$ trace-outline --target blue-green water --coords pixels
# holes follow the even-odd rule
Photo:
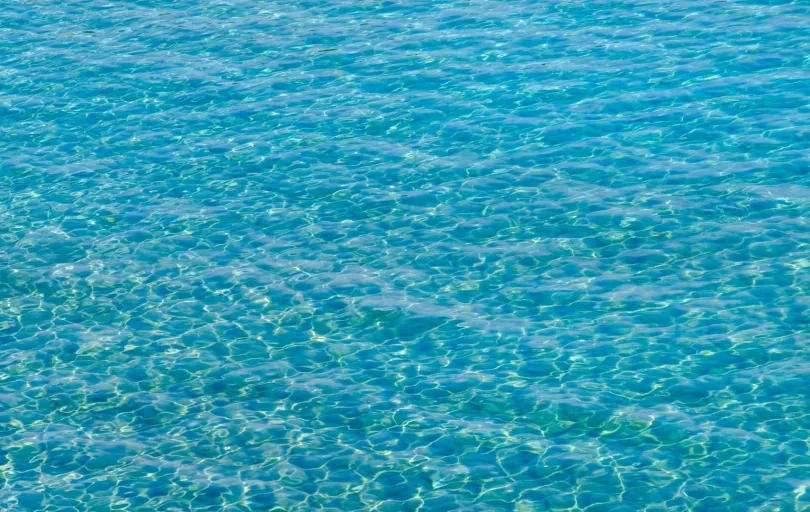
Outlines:
[[[171,1],[4,1],[0,21],[0,511],[281,511],[810,510],[810,5],[806,2],[722,0],[604,1]]]

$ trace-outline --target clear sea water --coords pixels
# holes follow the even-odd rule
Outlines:
[[[810,6],[806,1],[726,0],[525,1],[4,0],[0,25],[0,511],[635,511],[810,510]]]

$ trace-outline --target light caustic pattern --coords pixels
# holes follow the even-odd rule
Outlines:
[[[6,0],[0,20],[0,511],[286,511],[805,510],[810,508],[810,298],[810,4],[802,1],[376,1]]]

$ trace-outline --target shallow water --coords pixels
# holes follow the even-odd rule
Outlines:
[[[810,510],[810,170],[810,3],[774,1],[335,1],[5,1],[0,25],[0,511],[509,510]]]

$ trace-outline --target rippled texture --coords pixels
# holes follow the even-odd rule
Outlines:
[[[285,511],[806,510],[810,508],[810,298],[810,3],[772,1],[336,1],[10,1],[3,2],[0,32],[0,510],[21,511]]]

